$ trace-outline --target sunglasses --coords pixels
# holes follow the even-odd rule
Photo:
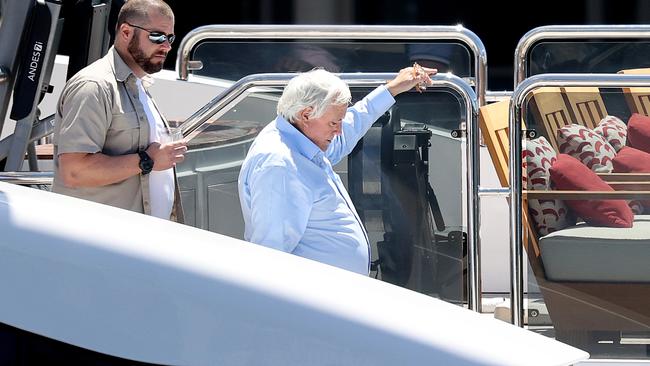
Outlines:
[[[175,34],[165,34],[162,32],[156,31],[152,31],[143,27],[124,22],[128,25],[145,31],[149,33],[148,36],[149,41],[155,44],[162,44],[166,41],[168,41],[170,45],[174,42],[175,38]]]

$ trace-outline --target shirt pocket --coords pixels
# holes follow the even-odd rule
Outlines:
[[[117,114],[113,114],[111,124],[107,132],[106,139],[103,153],[114,156],[138,152],[140,129],[138,121],[138,117],[135,111]]]

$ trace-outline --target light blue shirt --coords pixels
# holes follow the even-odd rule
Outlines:
[[[238,182],[239,193],[245,224],[245,240],[366,275],[369,273],[370,248],[366,232],[342,182],[331,167],[349,154],[374,122],[394,104],[395,100],[384,86],[380,86],[360,101],[348,109],[342,123],[342,134],[336,137],[324,152],[280,115],[262,130],[253,143],[243,163]]]

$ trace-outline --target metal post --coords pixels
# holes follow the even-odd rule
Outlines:
[[[467,170],[467,190],[468,194],[467,201],[468,225],[468,275],[469,279],[468,300],[469,309],[477,312],[481,312],[481,297],[482,293],[480,261],[480,201],[479,196],[480,174],[480,156],[479,158],[480,145],[478,119],[478,109],[476,105],[472,106],[471,101],[466,99],[466,110],[469,123],[466,132],[467,139],[466,148]]]
[[[509,156],[510,208],[510,255],[511,277],[511,323],[516,326],[523,327],[523,314],[522,310],[523,300],[523,273],[521,212],[522,210],[521,189],[521,111],[512,99],[510,102],[509,127],[510,152]]]

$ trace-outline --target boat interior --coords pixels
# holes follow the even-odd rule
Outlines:
[[[371,277],[501,319],[589,352],[592,359],[650,361],[650,186],[650,142],[650,94],[650,26],[544,26],[525,33],[514,51],[515,66],[512,91],[489,91],[487,51],[477,34],[460,26],[205,25],[192,31],[180,42],[175,70],[162,70],[151,91],[170,123],[181,127],[189,149],[184,162],[177,169],[186,225],[240,239],[244,229],[237,190],[238,171],[256,134],[275,117],[277,100],[287,82],[297,73],[320,67],[340,75],[349,85],[355,101],[391,78],[397,70],[415,63],[439,68],[431,86],[420,92],[413,90],[397,96],[395,106],[375,123],[349,156],[334,168],[344,182],[368,232],[373,252]],[[89,9],[85,53],[78,58],[56,56],[62,25],[57,1],[8,1],[0,11],[0,180],[47,191],[52,181],[52,133],[57,96],[70,72],[99,58],[108,48],[107,11],[98,6]]]

